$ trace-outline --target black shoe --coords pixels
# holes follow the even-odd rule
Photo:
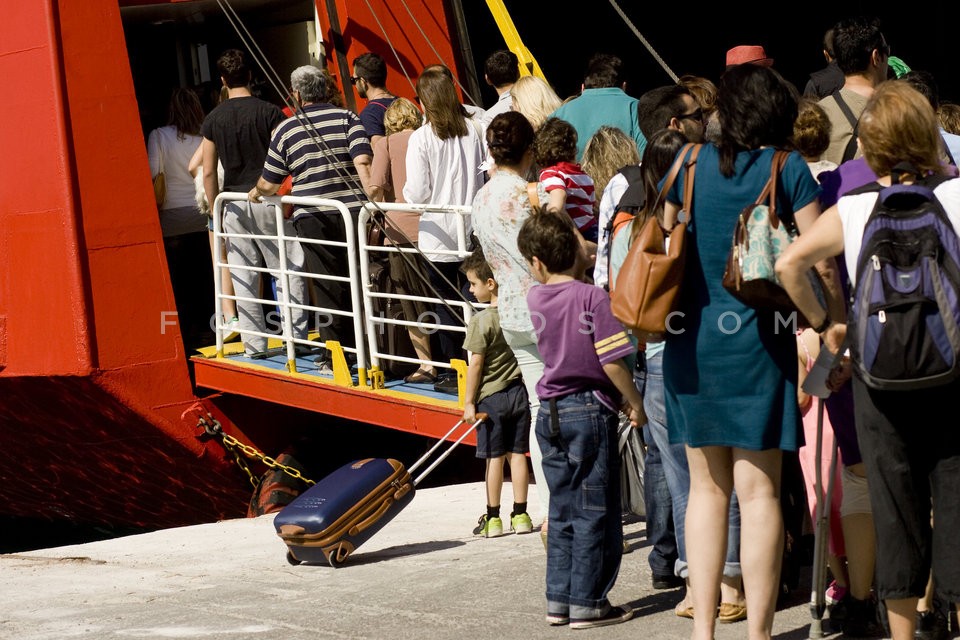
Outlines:
[[[916,613],[916,630],[914,636],[916,640],[946,640],[949,636],[947,620],[946,616],[938,609]]]
[[[844,599],[845,609],[845,615],[841,623],[841,628],[845,636],[859,638],[879,638],[884,636],[884,630],[880,620],[876,602],[871,598],[864,600],[857,600],[848,594]]]
[[[847,613],[847,605],[848,599],[846,596],[835,604],[831,606],[828,606],[828,618],[829,630],[834,633],[838,633],[842,632],[842,625]]]
[[[611,625],[627,621],[633,617],[633,610],[617,606],[619,607],[611,607],[605,615],[598,618],[580,619],[571,618],[569,624],[571,629],[584,629]]]
[[[457,395],[459,391],[458,386],[457,373],[444,373],[437,376],[437,380],[434,385],[435,392]]]
[[[653,588],[659,590],[673,589],[681,587],[685,585],[685,581],[684,579],[672,574],[665,574],[663,575],[653,574],[652,583]]]

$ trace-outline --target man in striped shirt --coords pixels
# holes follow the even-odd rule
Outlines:
[[[291,75],[292,95],[302,109],[292,117],[282,122],[273,133],[261,176],[249,195],[255,202],[261,195],[274,195],[287,175],[293,174],[292,196],[311,196],[341,201],[345,205],[356,223],[370,180],[372,150],[366,132],[358,116],[352,112],[321,101],[326,89],[326,80],[320,69],[307,65],[296,68]],[[346,235],[343,219],[336,209],[328,207],[307,207],[298,205],[293,210],[293,224],[299,238],[344,242]],[[309,272],[327,276],[349,276],[349,263],[344,248],[303,242]],[[351,309],[349,283],[324,279],[313,279],[316,306],[336,310]],[[355,347],[356,339],[350,317],[327,313],[320,323],[320,340],[339,340],[344,347]]]

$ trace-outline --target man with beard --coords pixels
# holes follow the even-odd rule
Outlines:
[[[383,58],[375,53],[364,53],[353,60],[354,75],[349,79],[355,87],[360,97],[367,100],[367,104],[359,115],[362,123],[370,140],[371,145],[375,145],[377,140],[385,135],[384,120],[385,111],[395,99],[394,95],[385,88],[387,72],[387,67]]]

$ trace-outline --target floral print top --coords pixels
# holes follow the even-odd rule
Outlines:
[[[533,212],[527,189],[527,181],[519,175],[506,170],[498,170],[476,195],[472,207],[473,228],[498,284],[498,303],[502,328],[518,332],[533,331],[533,326],[527,305],[526,296],[531,287],[537,284],[517,246],[517,237],[521,226]],[[540,203],[545,203],[548,197],[542,185],[537,185]]]

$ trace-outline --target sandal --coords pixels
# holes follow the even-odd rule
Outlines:
[[[718,611],[718,621],[722,623],[730,623],[739,621],[747,618],[747,611],[746,606],[734,603],[721,602]]]
[[[431,384],[436,382],[436,375],[432,374],[427,371],[420,369],[402,379],[406,383],[418,383]]]
[[[683,607],[681,606],[682,602],[675,607],[675,615],[682,618],[693,619],[694,617],[693,606]]]

